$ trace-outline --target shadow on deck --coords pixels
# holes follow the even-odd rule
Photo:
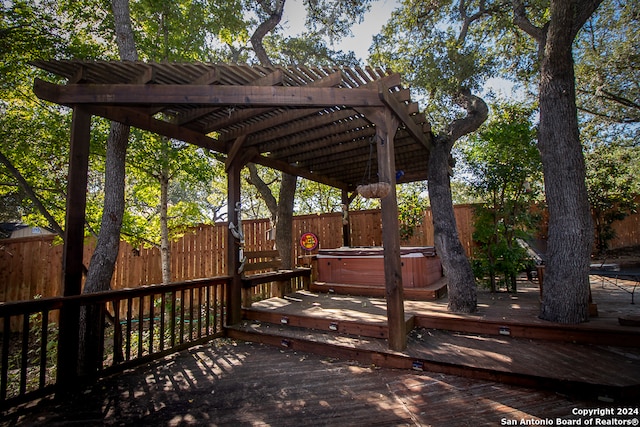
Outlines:
[[[244,311],[246,321],[229,329],[229,337],[350,360],[384,367],[436,372],[527,387],[547,389],[589,399],[632,401],[640,396],[640,328],[619,325],[618,317],[640,315],[640,307],[631,303],[629,294],[619,287],[611,287],[594,275],[592,285],[593,300],[598,306],[599,316],[582,325],[562,325],[538,320],[539,300],[538,287],[521,280],[518,294],[479,292],[479,311],[472,315],[459,315],[446,312],[446,301],[405,301],[405,318],[408,334],[408,346],[404,352],[389,351],[386,340],[386,305],[384,300],[370,297],[315,293],[302,291],[283,298],[274,298],[255,303]]]
[[[271,345],[222,338],[105,379],[71,400],[33,402],[1,415],[0,426],[36,425],[59,426],[74,425],[165,426],[218,425],[251,426],[415,425],[454,426],[584,424],[586,419],[600,419],[603,426],[614,418],[631,422],[637,415],[616,416],[617,409],[628,407],[622,401],[629,398],[636,407],[640,360],[639,328],[618,326],[617,319],[621,314],[638,315],[639,306],[630,304],[629,293],[605,286],[595,278],[591,288],[600,316],[587,324],[568,328],[588,335],[590,330],[626,336],[626,346],[565,343],[554,326],[537,319],[538,287],[521,283],[517,299],[507,294],[479,294],[479,312],[471,317],[448,314],[445,302],[405,302],[407,316],[418,326],[410,332],[407,352],[389,352],[385,339],[343,332],[343,322],[364,323],[377,335],[386,321],[384,303],[375,299],[348,296],[341,300],[334,295],[300,294],[293,299],[272,299],[256,304],[253,311],[271,312],[272,322],[249,320],[228,332],[256,341],[270,341]],[[285,307],[297,307],[307,314],[318,314],[316,330],[295,326],[297,313],[289,313],[289,324],[280,323]],[[435,329],[428,322],[453,321],[459,325],[488,325],[485,333]],[[545,326],[555,331],[548,339],[514,336],[531,328]],[[323,318],[338,318],[337,331],[330,329]],[[513,335],[501,335],[494,325],[510,327]],[[595,408],[600,412],[585,415],[579,412]]]

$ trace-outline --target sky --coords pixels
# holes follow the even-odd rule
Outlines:
[[[341,50],[345,52],[352,51],[356,53],[357,57],[365,63],[368,56],[368,49],[370,46],[374,35],[379,33],[382,27],[389,19],[393,10],[400,5],[399,0],[377,0],[372,2],[371,9],[366,15],[363,22],[359,24],[354,24],[352,28],[353,37],[344,38],[333,47],[336,50]],[[285,8],[282,23],[283,28],[293,35],[304,32],[305,10],[303,2],[299,0],[290,0],[285,3]]]
[[[363,63],[367,64],[368,50],[372,43],[373,36],[379,33],[391,16],[392,11],[400,6],[400,0],[373,0],[370,10],[365,16],[363,22],[352,26],[353,37],[346,37],[331,47],[335,50],[353,51]],[[301,34],[305,29],[304,25],[306,14],[303,2],[299,0],[289,0],[285,3],[285,7],[281,26],[291,35]],[[485,92],[491,90],[506,97],[523,97],[522,93],[513,93],[513,84],[500,78],[491,78],[485,85]]]

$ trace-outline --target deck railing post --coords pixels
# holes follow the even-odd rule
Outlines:
[[[227,165],[228,183],[228,207],[229,229],[227,235],[227,268],[228,274],[231,278],[231,282],[227,297],[227,312],[226,325],[238,324],[241,320],[242,281],[238,268],[240,265],[240,256],[239,252],[241,243],[238,238],[234,236],[233,231],[237,233],[242,233],[241,225],[236,231],[231,228],[239,226],[238,218],[242,214],[235,208],[240,201],[241,191],[240,173],[242,168],[242,164],[237,157]]]
[[[64,247],[63,252],[63,281],[64,285],[63,296],[67,297],[81,294],[83,267],[83,249],[89,150],[91,119],[91,114],[81,108],[75,107],[73,111],[69,160]],[[58,392],[63,394],[77,388],[79,336],[79,320],[80,308],[79,304],[71,302],[65,302],[60,312],[60,325],[57,376],[57,386]]]

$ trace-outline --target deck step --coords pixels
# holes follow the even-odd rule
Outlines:
[[[314,353],[328,357],[352,360],[387,368],[406,369],[435,372],[482,380],[486,380],[527,387],[546,389],[594,399],[605,398],[620,401],[634,401],[640,397],[640,382],[624,377],[614,378],[593,373],[587,365],[571,370],[569,377],[563,369],[557,373],[552,370],[557,364],[555,358],[542,351],[532,352],[530,340],[511,339],[507,341],[485,337],[471,336],[466,344],[463,337],[441,331],[415,330],[409,337],[408,350],[400,352],[389,350],[387,341],[380,338],[366,337],[331,333],[327,331],[306,329],[292,326],[286,327],[249,320],[227,328],[227,333],[230,338],[276,346],[284,349]],[[492,357],[487,359],[477,343],[485,341],[491,350]],[[588,347],[575,345],[565,351],[589,351]],[[528,363],[514,364],[512,359],[526,356]],[[455,357],[451,357],[450,351],[443,352],[441,348],[457,349]],[[602,354],[603,350],[594,349],[594,356]],[[500,361],[495,358],[498,354],[502,355]],[[637,378],[637,371],[632,375]]]
[[[384,286],[378,286],[351,284],[346,284],[315,281],[311,283],[310,290],[314,292],[329,293],[333,293],[343,295],[353,295],[384,298],[385,294],[385,290]],[[404,299],[422,301],[430,301],[437,300],[447,295],[447,281],[444,276],[436,282],[426,287],[416,288],[403,288]]]
[[[523,323],[509,319],[499,320],[476,318],[421,314],[415,314],[414,326],[428,328],[465,333],[508,336],[515,338],[521,338],[559,342],[599,345],[606,345],[620,347],[640,348],[640,330],[632,328],[620,329],[609,329],[591,328],[588,323],[579,325],[566,325],[551,323]]]
[[[343,318],[329,316],[325,317],[311,314],[307,315],[286,313],[276,310],[271,310],[263,308],[243,308],[242,313],[243,319],[265,323],[281,328],[288,327],[298,327],[340,334],[346,334],[350,335],[385,339],[389,338],[389,329],[386,318],[382,318],[374,315],[357,320],[346,320]],[[405,315],[405,326],[408,334],[414,327],[414,316],[410,315]]]

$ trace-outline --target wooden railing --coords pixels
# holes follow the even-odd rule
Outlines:
[[[97,310],[101,324],[97,360],[89,362],[97,368],[96,376],[102,376],[146,362],[223,335],[228,276],[162,285],[156,285],[70,297],[59,297],[0,304],[0,325],[2,329],[0,355],[0,406],[8,406],[53,392],[60,379],[58,374],[62,362],[75,364],[77,359],[77,345],[70,348],[59,348],[58,325],[55,319],[59,319],[65,310],[76,310],[83,307]],[[22,323],[21,332],[12,332],[11,324]],[[61,386],[67,388],[77,385],[68,383]]]

